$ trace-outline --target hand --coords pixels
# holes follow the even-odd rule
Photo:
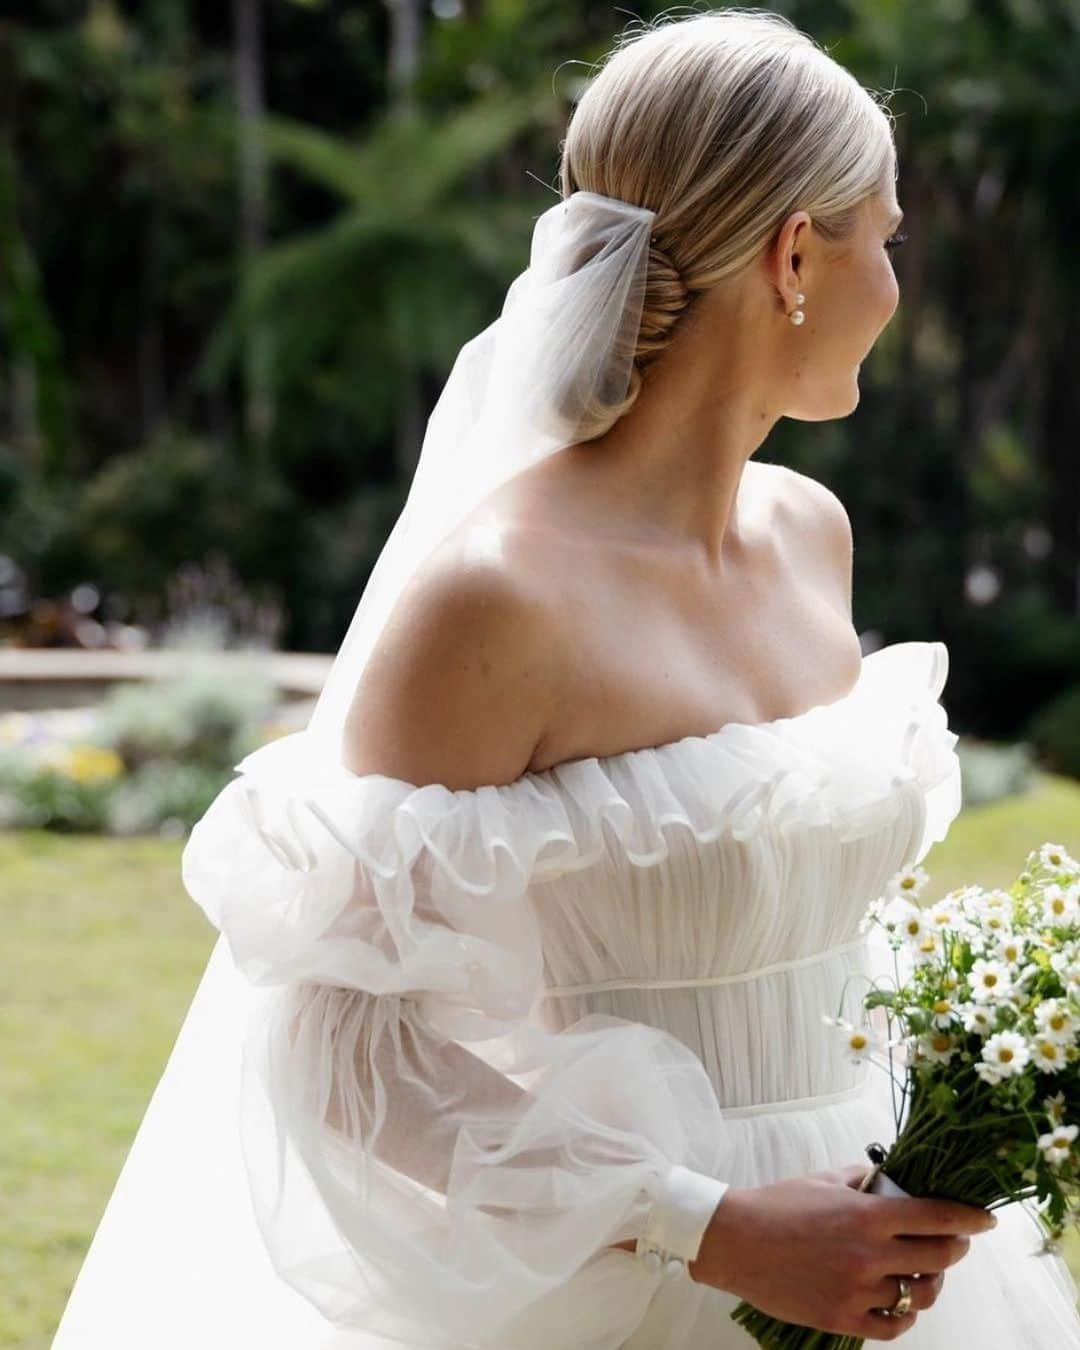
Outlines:
[[[828,1332],[878,1340],[894,1340],[913,1325],[918,1312],[933,1305],[940,1293],[946,1268],[958,1262],[969,1250],[970,1236],[996,1227],[996,1218],[982,1208],[948,1200],[880,1196],[857,1190],[869,1166],[858,1163],[835,1171],[823,1171],[758,1187],[728,1188],[707,1227],[698,1257],[687,1266],[692,1279],[732,1292],[775,1317]],[[897,1274],[911,1280],[912,1309],[906,1314],[886,1318],[871,1309],[891,1307],[899,1295]]]

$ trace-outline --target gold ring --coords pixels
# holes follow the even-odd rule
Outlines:
[[[898,1276],[899,1294],[895,1303],[887,1309],[882,1310],[886,1316],[900,1316],[910,1311],[912,1303],[911,1290],[911,1283],[904,1276]]]

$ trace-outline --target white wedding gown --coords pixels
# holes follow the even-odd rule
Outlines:
[[[307,763],[294,736],[255,753],[195,828],[184,854],[185,885],[223,932],[207,968],[235,981],[237,1017],[208,1023],[193,1006],[171,1060],[210,1073],[205,1101],[177,1103],[165,1077],[146,1115],[186,1110],[187,1131],[166,1166],[134,1144],[66,1311],[54,1350],[373,1350],[405,1345],[420,1350],[711,1350],[755,1344],[728,1316],[738,1298],[691,1280],[677,1259],[655,1271],[615,1241],[663,1232],[667,1250],[693,1254],[719,1178],[741,1188],[861,1161],[866,1144],[896,1135],[887,1077],[879,1067],[850,1064],[821,1013],[856,1013],[868,973],[893,969],[891,954],[857,925],[894,872],[921,860],[960,810],[959,764],[940,700],[949,659],[942,642],[901,642],[868,655],[849,694],[796,716],[532,772],[508,785],[456,791]],[[1061,1256],[1037,1254],[1041,1239],[1034,1213],[1014,1204],[947,1274],[940,1298],[900,1340],[908,1350],[1069,1350],[1080,1345],[1077,1291]],[[102,1259],[123,1222],[138,1235],[124,1263]],[[246,1034],[251,1068],[236,1099],[236,1063]],[[288,781],[259,773],[282,756],[295,757]],[[239,1111],[250,1186],[240,1166]]]

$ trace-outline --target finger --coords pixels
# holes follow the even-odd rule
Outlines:
[[[921,1311],[933,1305],[940,1293],[944,1280],[944,1274],[940,1272],[933,1275],[904,1275],[910,1285],[912,1302],[910,1308]],[[870,1285],[875,1307],[889,1307],[898,1300],[900,1292],[897,1274],[891,1274]]]
[[[932,1274],[942,1271],[955,1264],[967,1254],[970,1248],[971,1238],[963,1235],[940,1238],[913,1237],[901,1235],[887,1240],[881,1245],[880,1260],[885,1270],[910,1270]]]
[[[864,1339],[872,1341],[897,1339],[905,1333],[914,1325],[918,1313],[914,1308],[907,1313],[900,1315],[886,1315],[875,1309],[868,1310],[855,1329],[855,1334]]]
[[[829,1175],[844,1184],[858,1189],[868,1173],[871,1169],[868,1163],[857,1163],[844,1166],[834,1171]]]
[[[867,1196],[869,1200],[877,1202],[877,1219],[882,1225],[882,1231],[890,1235],[963,1235],[987,1232],[997,1226],[997,1220],[990,1212],[979,1207],[942,1199]]]

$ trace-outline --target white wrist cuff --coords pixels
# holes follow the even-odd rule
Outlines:
[[[649,1270],[663,1270],[668,1274],[679,1274],[688,1262],[696,1259],[707,1226],[730,1184],[675,1163],[666,1177],[650,1211],[645,1233],[638,1239],[635,1252]]]

